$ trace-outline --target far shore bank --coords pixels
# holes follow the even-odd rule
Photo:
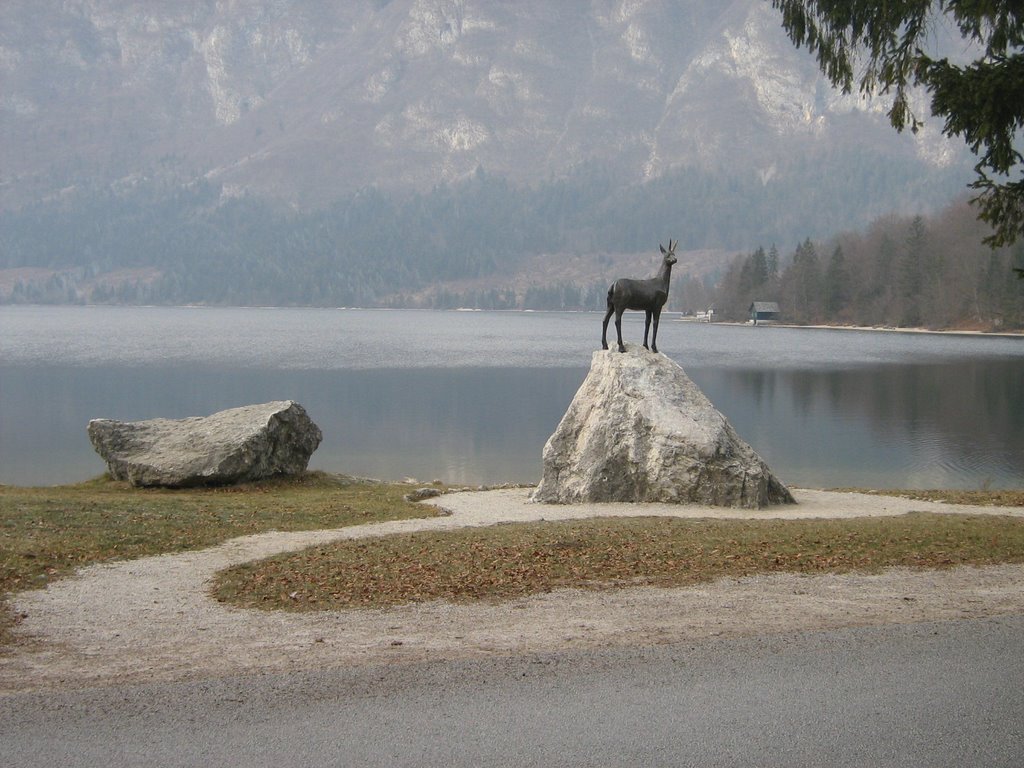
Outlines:
[[[769,321],[760,321],[756,325],[751,322],[717,321],[709,322],[690,317],[677,317],[677,321],[690,323],[742,327],[804,329],[847,331],[864,331],[932,335],[955,335],[969,337],[991,337],[1024,338],[1024,330],[989,331],[972,329],[932,329],[915,327],[845,325],[812,324],[810,325],[785,323]]]

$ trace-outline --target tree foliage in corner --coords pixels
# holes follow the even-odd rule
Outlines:
[[[971,186],[980,193],[973,201],[980,209],[979,218],[991,225],[994,232],[983,241],[993,247],[1008,245],[1024,237],[1024,157],[1014,144],[1024,123],[1024,5],[1018,0],[772,0],[772,5],[781,11],[783,27],[797,48],[806,46],[832,84],[850,93],[856,81],[862,95],[891,94],[894,102],[888,116],[895,129],[916,131],[922,124],[909,105],[908,88],[922,85],[931,96],[931,113],[945,120],[943,131],[947,136],[961,136],[979,159],[975,167],[977,177]],[[964,39],[977,46],[981,53],[972,63],[962,66],[929,54],[928,47],[940,25],[953,23]]]

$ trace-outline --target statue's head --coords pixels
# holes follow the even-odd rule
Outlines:
[[[672,265],[676,263],[677,259],[675,255],[675,250],[678,242],[673,242],[670,238],[668,250],[663,245],[659,245],[661,252],[663,255],[665,264]]]

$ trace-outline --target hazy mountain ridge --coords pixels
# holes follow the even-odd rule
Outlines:
[[[372,183],[387,188],[424,188],[465,177],[479,167],[523,183],[558,177],[593,159],[612,164],[636,182],[682,167],[746,169],[768,182],[786,170],[793,153],[841,140],[870,144],[877,153],[918,157],[931,167],[962,161],[962,152],[932,130],[900,138],[884,125],[884,107],[834,92],[819,77],[809,56],[791,48],[770,5],[757,0],[716,3],[661,0],[568,0],[564,2],[473,0],[359,0],[338,4],[308,0],[237,0],[229,3],[86,0],[58,5],[12,0],[0,9],[0,69],[6,84],[0,100],[0,119],[7,139],[0,151],[0,193],[5,204],[21,203],[76,183],[164,172],[183,179],[199,176],[224,184],[229,194],[255,191],[313,206]]]
[[[451,306],[455,304],[593,306],[612,270],[640,271],[669,237],[700,257],[680,266],[675,279],[701,285],[724,270],[726,255],[777,242],[780,248],[865,225],[882,214],[934,211],[960,193],[971,175],[967,153],[930,124],[917,135],[898,135],[886,124],[885,107],[828,88],[806,52],[793,50],[768,2],[683,0],[348,0],[228,0],[70,0],[64,3],[6,0],[0,14],[0,301],[91,301]]]

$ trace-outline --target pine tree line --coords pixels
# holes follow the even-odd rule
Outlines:
[[[788,257],[781,257],[775,245],[736,258],[719,284],[713,301],[718,318],[739,322],[747,319],[753,301],[777,301],[780,306],[780,321],[797,324],[833,324],[896,327],[1000,329],[1024,329],[1024,282],[1014,278],[1014,269],[1024,267],[1024,243],[1008,248],[991,249],[981,243],[986,230],[975,218],[975,211],[965,204],[957,204],[935,217],[887,217],[862,233],[847,233],[819,245],[807,237]]]

